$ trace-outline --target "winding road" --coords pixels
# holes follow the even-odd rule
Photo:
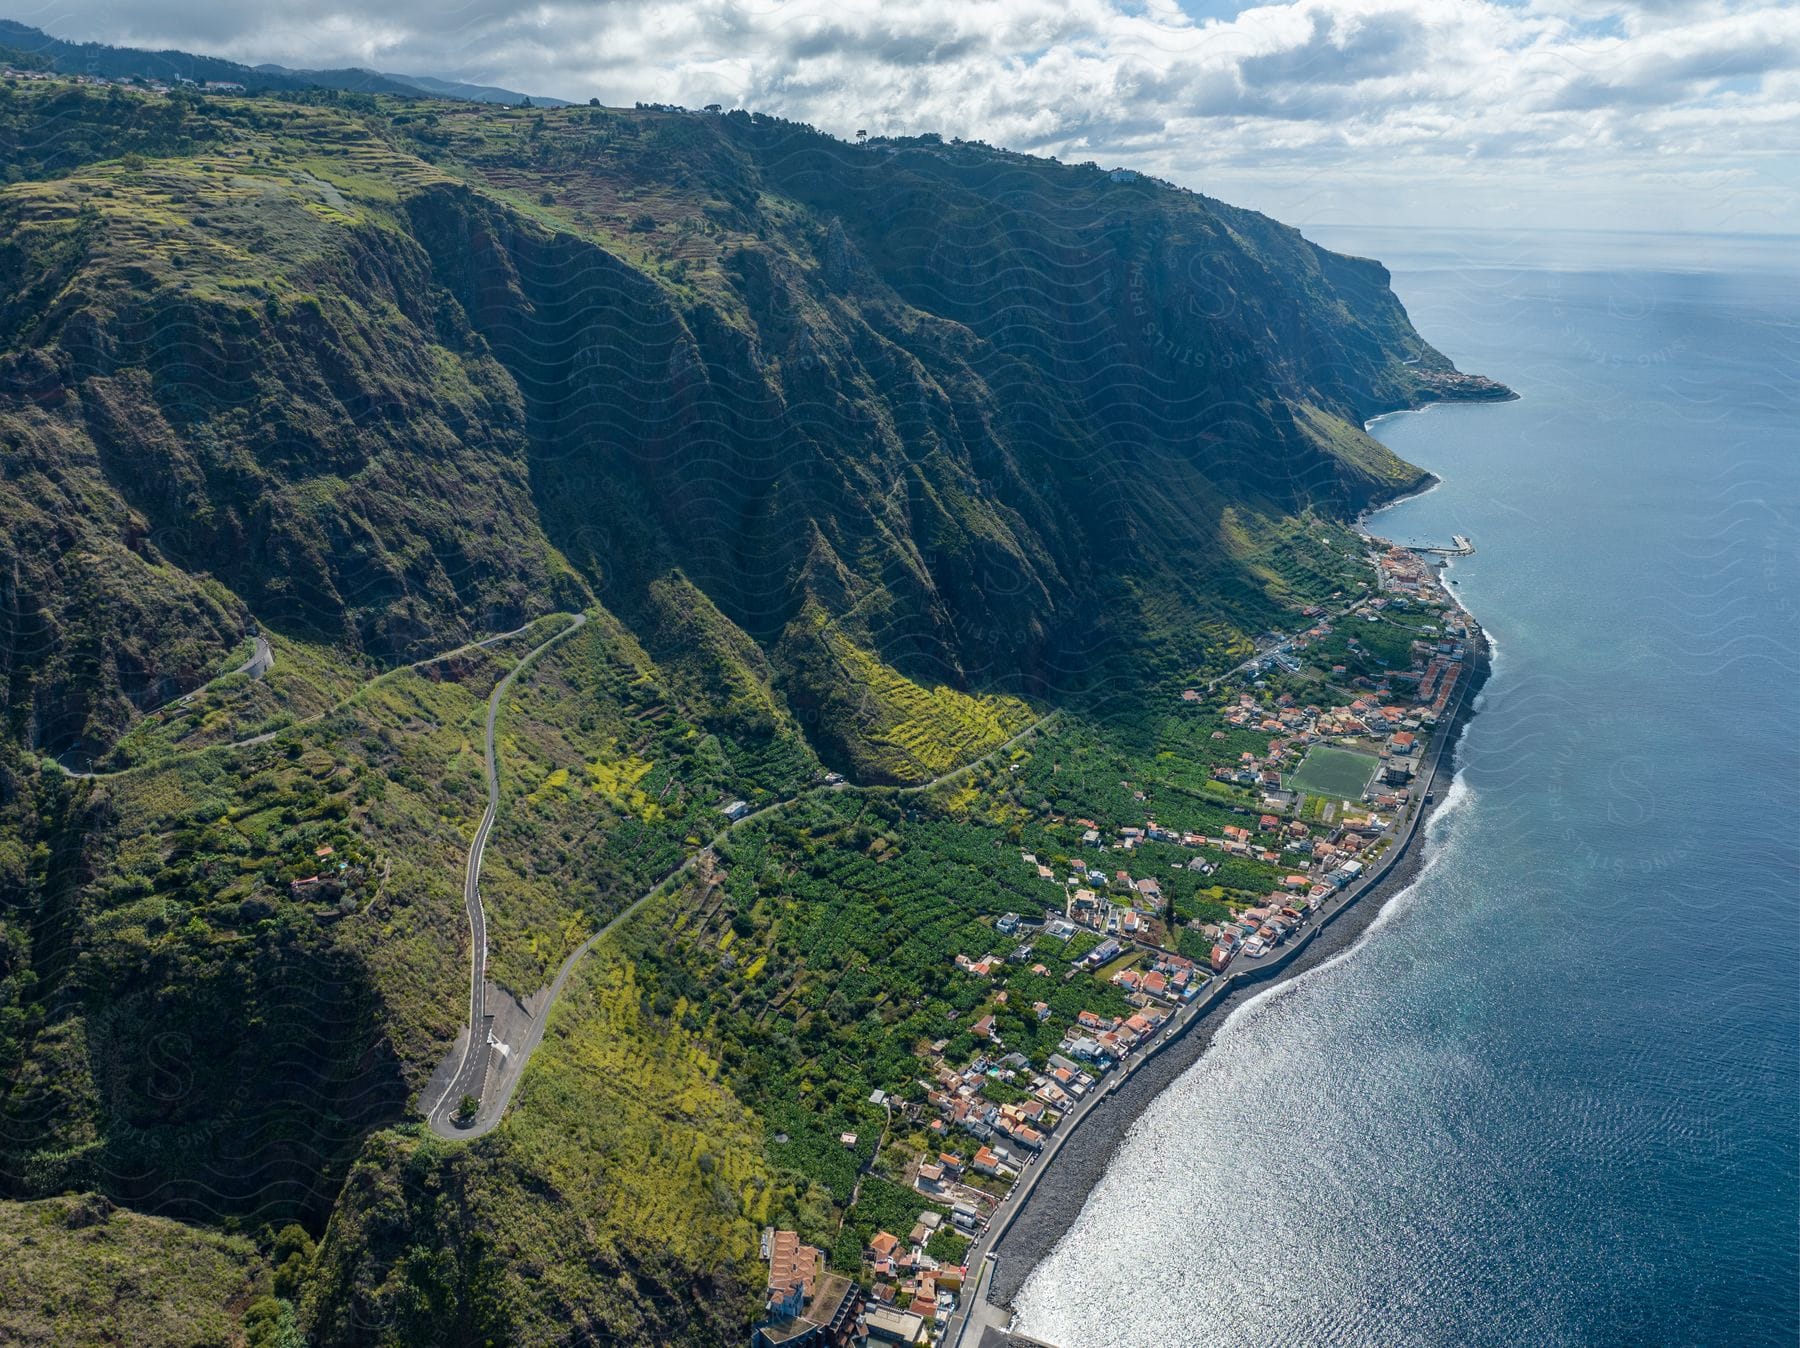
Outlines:
[[[269,642],[259,631],[254,637],[253,653],[249,659],[234,672],[245,674],[253,681],[261,679],[275,665],[274,652]]]
[[[486,1041],[478,1045],[470,1032],[458,1070],[427,1111],[427,1123],[439,1137],[473,1139],[494,1130],[504,1116],[531,1056],[540,1044],[552,1010],[578,965],[599,943],[637,915],[648,902],[665,893],[733,831],[816,795],[831,792],[920,794],[957,779],[1051,724],[1061,713],[1052,710],[980,756],[923,783],[896,787],[869,787],[840,783],[816,787],[770,803],[728,824],[649,889],[583,941],[566,957],[549,986],[522,1042],[508,1047],[510,1069],[498,1084],[499,1093],[491,1099],[482,1097],[487,1062]],[[481,921],[482,927],[472,963],[471,1025],[480,1024],[485,1013],[483,968],[485,927],[476,890],[480,854],[498,797],[493,752],[493,715],[501,690],[497,688],[489,713],[488,756],[490,807],[473,849],[465,889],[472,929]],[[465,1093],[482,1101],[474,1120],[460,1127],[452,1116]],[[515,668],[516,673],[544,647],[538,647]],[[477,1060],[481,1075],[474,1074]]]
[[[456,1069],[425,1111],[428,1124],[440,1136],[465,1139],[481,1136],[500,1123],[530,1056],[539,1045],[550,1012],[582,958],[685,875],[732,831],[826,791],[881,792],[904,796],[925,792],[961,777],[1051,724],[1061,713],[1052,710],[981,755],[918,785],[883,787],[839,783],[817,786],[771,803],[728,824],[637,899],[594,932],[566,957],[542,999],[523,1043],[509,1047],[509,1067],[493,1100],[483,1098],[490,1055],[486,998],[487,931],[479,887],[481,865],[501,799],[495,738],[500,705],[515,679],[543,653],[587,624],[586,613],[550,613],[509,631],[465,643],[375,676],[346,697],[319,712],[243,739],[179,750],[155,761],[107,771],[80,770],[52,759],[57,768],[71,778],[99,780],[167,767],[171,761],[208,753],[226,752],[268,743],[283,733],[321,721],[395,674],[418,670],[466,651],[489,647],[521,635],[540,622],[567,617],[569,624],[526,653],[496,684],[489,698],[484,730],[484,762],[488,801],[467,854],[463,892],[471,940],[468,1033],[462,1037]],[[275,665],[275,654],[267,638],[257,631],[250,659],[219,678],[242,674],[258,681]],[[453,1115],[465,1094],[482,1101],[476,1117],[468,1126],[458,1126]],[[217,678],[182,696],[199,694]]]
[[[496,684],[489,698],[485,724],[484,747],[487,805],[470,847],[465,870],[464,901],[471,934],[471,963],[469,1028],[461,1063],[427,1116],[435,1132],[458,1135],[453,1116],[464,1095],[480,1098],[489,1056],[485,1000],[487,948],[485,913],[479,894],[480,869],[487,841],[496,818],[501,795],[494,737],[500,704],[515,678],[545,651],[582,628],[588,620],[585,613],[574,613],[571,623],[529,651]]]
[[[978,757],[924,782],[908,786],[859,786],[843,782],[815,788],[773,802],[725,826],[654,885],[589,936],[566,957],[549,986],[533,999],[539,1003],[521,1042],[506,1045],[507,1069],[494,1084],[498,1094],[486,1095],[491,1044],[485,1029],[485,917],[477,891],[481,855],[498,806],[498,778],[493,745],[494,720],[503,691],[536,655],[574,630],[571,626],[525,656],[496,689],[490,702],[487,732],[488,809],[472,847],[465,879],[465,898],[472,934],[470,1023],[456,1071],[425,1111],[432,1131],[445,1138],[474,1139],[494,1130],[505,1115],[532,1054],[540,1046],[551,1012],[581,961],[599,944],[692,870],[696,862],[737,829],[822,792],[883,792],[900,796],[920,794],[957,779],[1051,724],[1061,712],[1047,713]],[[1292,643],[1292,636],[1260,650],[1207,684],[1208,689]],[[453,1115],[464,1096],[480,1101],[474,1117],[459,1124]],[[1367,598],[1362,596],[1327,616],[1339,616]]]
[[[583,615],[550,614],[507,632],[469,642],[376,675],[348,696],[320,711],[270,730],[243,739],[174,750],[166,757],[107,771],[77,770],[57,759],[47,760],[66,775],[75,779],[102,780],[165,767],[171,762],[208,753],[230,751],[268,743],[284,732],[316,723],[347,706],[369,689],[401,672],[419,670],[466,651],[488,647],[521,634],[537,623],[556,617],[579,617],[581,622],[587,621]],[[274,652],[267,639],[258,633],[252,656],[242,665],[182,696],[190,699],[221,679],[237,674],[247,674],[252,681],[259,680],[275,665]]]
[[[191,699],[226,678],[245,674],[251,682],[259,681],[273,668],[275,661],[273,649],[265,636],[256,630],[253,639],[253,652],[243,664],[141,714],[146,717],[160,713],[172,705],[184,705]],[[62,760],[71,756],[84,757],[78,750],[69,750],[59,757],[48,760],[70,778],[94,780],[119,775],[123,770],[100,772],[72,768]]]

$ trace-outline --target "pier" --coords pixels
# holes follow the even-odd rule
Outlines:
[[[1447,557],[1472,555],[1476,550],[1468,536],[1457,534],[1452,536],[1452,546],[1418,545],[1403,545],[1410,551],[1421,554]]]

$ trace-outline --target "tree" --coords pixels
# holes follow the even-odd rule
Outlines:
[[[465,1127],[473,1122],[479,1110],[480,1100],[472,1094],[464,1094],[461,1098],[455,1112],[454,1119],[457,1124]]]
[[[289,1223],[274,1237],[271,1254],[271,1263],[276,1267],[272,1286],[277,1298],[290,1303],[298,1300],[315,1247],[311,1236],[298,1223]]]
[[[305,1340],[299,1329],[293,1305],[288,1301],[271,1297],[262,1297],[252,1303],[244,1314],[245,1341],[249,1348],[305,1348]]]

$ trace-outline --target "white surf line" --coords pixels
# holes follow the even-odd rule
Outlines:
[[[1443,800],[1422,827],[1425,835],[1419,840],[1423,858],[1419,872],[1408,883],[1384,900],[1369,924],[1348,947],[1311,968],[1278,980],[1231,1010],[1220,1024],[1217,1035],[1222,1036],[1237,1022],[1276,997],[1307,982],[1359,954],[1377,933],[1403,911],[1403,901],[1410,900],[1440,863],[1446,851],[1440,827],[1448,829],[1448,821],[1475,800],[1475,794],[1465,781],[1463,768],[1458,762],[1463,741],[1474,719],[1472,714],[1458,732],[1456,742],[1449,748],[1454,766],[1452,781]],[[1206,1052],[1210,1053],[1218,1042],[1217,1036]]]

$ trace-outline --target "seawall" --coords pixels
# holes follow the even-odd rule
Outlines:
[[[996,1261],[986,1288],[987,1300],[1008,1307],[1031,1273],[1075,1222],[1129,1130],[1154,1100],[1201,1057],[1233,1009],[1272,986],[1315,968],[1353,946],[1379,914],[1386,901],[1413,882],[1424,865],[1424,849],[1418,845],[1454,777],[1454,752],[1492,667],[1485,638],[1477,647],[1451,723],[1435,738],[1429,772],[1418,775],[1420,802],[1405,834],[1363,881],[1328,905],[1297,940],[1261,962],[1241,959],[1225,978],[1216,981],[1188,1019],[1109,1079],[1103,1100],[1070,1121],[1053,1157],[1022,1177],[1016,1198],[998,1216],[986,1242]],[[1438,799],[1426,804],[1423,796],[1435,793]]]

